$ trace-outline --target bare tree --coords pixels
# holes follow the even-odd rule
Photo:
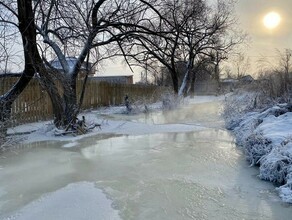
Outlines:
[[[124,0],[112,1],[107,0],[91,1],[78,1],[69,0],[61,2],[55,1],[51,1],[45,2],[41,1],[37,2],[36,7],[38,11],[36,27],[40,36],[44,43],[42,56],[47,65],[51,69],[50,73],[61,82],[63,94],[56,94],[57,90],[52,93],[51,97],[59,97],[59,103],[61,100],[62,111],[62,115],[59,114],[56,121],[57,126],[67,126],[71,121],[75,119],[81,104],[77,102],[76,89],[76,80],[82,65],[93,48],[98,48],[98,59],[104,59],[115,55],[111,45],[115,45],[120,51],[123,56],[125,52],[122,46],[122,41],[129,40],[128,36],[131,34],[142,32],[146,29],[144,25],[140,24],[147,15],[146,11],[150,8],[151,1],[132,0],[130,5],[128,1]],[[62,67],[61,72],[56,70],[48,61],[46,55],[52,54],[57,58]],[[77,56],[76,62],[71,67],[66,59],[66,55]],[[52,84],[43,84],[49,91]],[[40,73],[41,79],[43,75]]]
[[[150,6],[149,17],[142,22],[144,27],[146,27],[143,32],[136,33],[130,34],[133,40],[129,42],[125,42],[124,45],[127,51],[128,57],[139,65],[143,67],[145,63],[149,63],[148,68],[153,68],[150,63],[160,62],[168,71],[171,77],[173,85],[174,91],[178,92],[178,77],[176,73],[176,67],[175,63],[178,61],[177,57],[177,49],[179,46],[179,33],[173,28],[178,24],[172,22],[177,15],[174,9],[175,5],[170,5],[171,1],[162,0]]]
[[[248,72],[250,68],[250,62],[249,58],[248,58],[242,53],[237,53],[234,60],[234,65],[236,73],[236,78],[239,79],[246,75],[247,75]]]
[[[282,71],[283,75],[283,86],[285,93],[289,93],[290,78],[292,63],[292,50],[290,49],[285,49],[284,52],[282,52],[278,50],[277,51],[279,55],[279,67],[281,73]]]
[[[200,69],[200,66],[204,66],[213,65],[214,67],[213,77],[219,84],[220,74],[220,66],[221,62],[227,59],[234,48],[244,42],[246,38],[246,34],[242,33],[237,27],[236,19],[233,14],[234,1],[223,1],[219,0],[216,4],[204,6],[206,7],[203,13],[202,21],[195,32],[187,32],[192,40],[188,40],[187,46],[187,51],[195,51],[192,56],[188,57],[189,62],[196,63],[197,69]],[[184,94],[188,91],[193,91],[194,84],[196,77],[196,71],[192,71],[192,81],[186,80],[185,84],[183,83],[180,89],[180,94]],[[185,72],[185,79],[187,79],[187,75],[191,73],[190,70]],[[186,86],[188,81],[189,83],[188,87]]]
[[[258,68],[258,78],[263,82],[265,82],[266,90],[268,94],[271,98],[275,98],[278,102],[279,101],[291,102],[291,66],[292,62],[291,57],[291,49],[285,49],[282,51],[276,48],[276,52],[275,56],[272,56],[272,60],[265,56],[263,56],[257,60]]]
[[[125,52],[122,46],[122,41],[129,40],[128,35],[132,33],[144,32],[145,26],[143,25],[144,21],[149,20],[148,14],[146,12],[152,5],[152,1],[134,0],[130,2],[126,0],[122,0],[76,1],[72,0],[56,1],[57,0],[49,1],[22,1],[13,2],[9,1],[1,2],[2,10],[12,14],[13,20],[5,19],[6,23],[14,25],[22,35],[25,61],[25,69],[19,81],[19,86],[14,86],[11,91],[1,97],[1,111],[8,111],[7,115],[1,114],[1,120],[5,120],[9,117],[9,113],[12,103],[36,73],[40,80],[41,84],[49,94],[53,105],[54,117],[55,125],[59,127],[67,127],[75,118],[79,112],[81,103],[77,101],[76,86],[76,80],[80,71],[81,66],[89,60],[89,55],[94,49],[98,52],[96,58],[98,61],[115,55],[111,49],[111,45],[116,45],[120,50],[123,55]],[[61,70],[53,67],[48,60],[55,58],[61,63]],[[73,56],[77,58],[75,63],[69,63],[65,56]],[[58,89],[55,82],[60,82],[62,88]]]
[[[200,0],[195,0],[191,1],[187,0],[180,1],[172,0],[163,0],[153,9],[153,13],[158,16],[150,22],[146,23],[149,31],[132,37],[136,40],[128,45],[131,51],[130,55],[139,63],[144,63],[148,60],[157,60],[166,68],[171,76],[174,92],[181,95],[187,92],[192,78],[195,79],[195,73],[191,74],[194,64],[200,60],[202,55],[211,56],[214,50],[223,55],[227,53],[232,47],[241,41],[230,35],[230,28],[233,23],[232,11],[229,4],[222,1],[218,1],[218,5],[214,6],[207,5],[206,1]],[[179,83],[179,72],[177,69],[177,63],[184,62],[186,67],[183,80]]]

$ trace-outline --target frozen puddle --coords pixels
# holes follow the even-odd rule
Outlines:
[[[0,164],[0,219],[33,220],[53,219],[58,220],[68,219],[77,220],[83,219],[112,220],[116,219],[131,220],[165,220],[212,219],[227,220],[252,219],[256,220],[281,219],[290,219],[292,215],[292,207],[281,202],[271,183],[265,182],[258,179],[258,169],[249,167],[240,151],[234,146],[233,139],[227,131],[223,129],[223,125],[218,115],[219,102],[200,104],[193,104],[183,109],[163,114],[158,113],[146,118],[136,116],[129,120],[155,124],[199,124],[202,128],[191,131],[152,133],[141,135],[104,135],[92,136],[78,141],[73,144],[69,142],[44,142],[29,144],[15,151],[1,155]]]
[[[111,201],[107,199],[100,189],[95,188],[93,183],[82,182],[78,183],[70,184],[67,186],[43,197],[36,201],[31,203],[23,208],[16,214],[6,219],[25,220],[30,220],[34,219],[41,220],[51,220],[55,219],[72,220],[79,220],[83,219],[89,220],[104,219],[119,220],[118,212],[111,207]]]

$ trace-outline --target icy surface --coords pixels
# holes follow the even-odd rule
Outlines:
[[[259,220],[276,219],[289,219],[292,213],[290,207],[283,206],[272,184],[257,179],[258,169],[250,168],[239,150],[235,147],[233,138],[224,128],[224,121],[219,117],[221,106],[220,101],[222,97],[202,97],[199,104],[189,99],[190,104],[176,110],[163,112],[155,112],[145,115],[106,114],[102,111],[87,113],[92,119],[102,122],[101,130],[94,130],[91,134],[84,137],[53,137],[45,125],[29,137],[47,140],[40,142],[29,141],[20,145],[12,151],[1,154],[0,165],[0,219],[52,219],[56,220],[69,219],[100,219],[148,220],[231,219],[255,219]],[[154,134],[151,129],[160,132]],[[128,126],[129,125],[135,126],[135,130]],[[85,218],[80,217],[86,212]]]
[[[80,219],[88,220],[105,219],[116,220],[120,219],[118,212],[111,207],[111,201],[108,199],[106,197],[100,189],[95,188],[93,183],[82,182],[78,183],[71,184],[48,195],[44,196],[40,199],[24,207],[16,214],[6,219],[21,220],[30,220],[34,219],[45,220],[59,219],[66,220],[82,220]]]

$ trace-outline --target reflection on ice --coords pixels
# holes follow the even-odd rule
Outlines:
[[[13,215],[10,219],[19,220],[30,220],[34,219],[49,220],[55,219],[70,220],[77,220],[84,219],[88,220],[103,219],[119,220],[120,218],[117,211],[111,207],[111,201],[107,199],[101,190],[94,187],[94,184],[85,182],[71,184],[49,195],[44,196],[42,199],[28,205],[21,209],[17,214]]]
[[[262,182],[257,178],[258,170],[249,167],[241,154],[233,144],[233,139],[228,132],[224,130],[218,114],[218,103],[187,106],[185,117],[181,115],[184,111],[169,112],[167,116],[153,116],[151,120],[156,123],[163,124],[173,123],[178,124],[191,123],[204,125],[204,129],[200,129],[187,132],[151,133],[136,136],[114,135],[93,136],[74,142],[75,146],[71,148],[63,147],[73,144],[69,142],[42,142],[28,148],[23,147],[18,154],[10,153],[0,159],[0,219],[19,213],[19,220],[29,215],[29,219],[40,219],[38,210],[45,210],[42,219],[63,219],[68,211],[70,219],[78,219],[82,213],[89,213],[86,219],[105,219],[146,220],[229,219],[289,219],[292,213],[291,208],[282,206],[270,183]],[[142,122],[146,118],[133,117],[128,120]],[[79,203],[74,196],[81,199]],[[102,212],[103,217],[99,218]]]

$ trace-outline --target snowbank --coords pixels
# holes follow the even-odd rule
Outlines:
[[[267,107],[263,110],[253,108],[252,104],[256,99],[256,95],[251,93],[246,93],[236,97],[233,95],[226,99],[226,106],[224,114],[227,123],[227,127],[235,133],[237,145],[243,149],[246,155],[247,160],[253,165],[258,165],[260,172],[259,176],[261,179],[270,181],[279,186],[277,189],[282,200],[289,203],[292,203],[292,117],[291,106],[287,104],[279,104],[271,107]],[[234,108],[233,114],[229,114],[232,110]],[[234,107],[234,103],[236,103],[236,107]]]

